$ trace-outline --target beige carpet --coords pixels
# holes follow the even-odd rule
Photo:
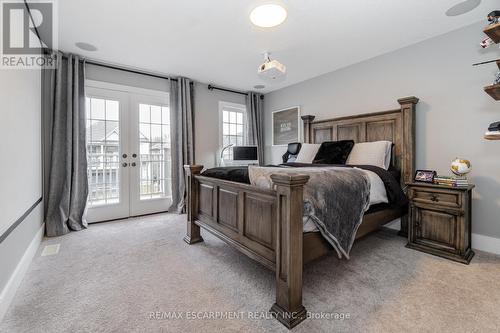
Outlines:
[[[205,232],[205,242],[190,246],[183,242],[185,216],[165,214],[149,217],[93,225],[87,230],[48,240],[41,244],[61,243],[59,255],[40,257],[40,248],[9,310],[0,326],[0,332],[285,332],[285,328],[274,319],[256,319],[267,312],[274,300],[274,277],[272,273]],[[338,313],[349,317],[344,319],[308,319],[292,331],[299,332],[500,332],[500,257],[478,253],[469,267],[405,248],[405,240],[387,231],[381,231],[359,241],[354,245],[350,261],[340,261],[332,255],[306,266],[304,274],[304,306],[315,315]],[[237,319],[193,319],[211,314],[198,311],[213,311],[241,317]],[[184,319],[164,318],[168,311],[176,311]],[[155,319],[149,318],[154,311],[160,312]]]

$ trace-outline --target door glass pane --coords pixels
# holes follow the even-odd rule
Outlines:
[[[139,109],[140,115],[139,119],[140,157],[140,200],[163,199],[171,197],[171,171],[170,148],[170,116],[168,106],[140,104]],[[141,115],[148,113],[144,110],[149,110],[149,117]]]
[[[86,133],[87,156],[88,166],[87,170],[89,185],[88,206],[95,206],[120,203],[120,150],[119,141],[120,137],[119,124],[119,102],[117,101],[91,97],[86,97]]]

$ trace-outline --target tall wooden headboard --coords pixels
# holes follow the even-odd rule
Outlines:
[[[352,139],[356,142],[369,142],[383,140],[394,142],[392,161],[392,165],[401,172],[401,182],[403,187],[406,182],[412,181],[415,170],[415,112],[418,98],[414,97],[405,97],[397,100],[401,108],[394,110],[343,117],[324,120],[314,121],[315,116],[302,116],[304,124],[304,143],[321,143],[325,141],[332,141]]]

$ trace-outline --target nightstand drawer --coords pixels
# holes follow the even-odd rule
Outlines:
[[[425,188],[412,188],[410,191],[410,199],[418,203],[418,202],[427,204],[447,206],[450,207],[459,208],[462,206],[460,193],[455,191],[454,192],[443,190],[438,190],[434,189],[430,190],[426,190]]]

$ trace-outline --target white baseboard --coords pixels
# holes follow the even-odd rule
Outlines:
[[[31,242],[10,278],[0,295],[0,322],[2,321],[3,317],[7,311],[15,295],[17,290],[21,283],[28,269],[33,258],[34,257],[43,238],[45,226],[43,223],[42,225],[34,237]]]
[[[488,236],[473,233],[472,236],[472,245],[473,249],[476,249],[482,251],[500,255],[500,238],[496,238]]]
[[[472,247],[477,250],[486,252],[500,255],[500,238],[497,238],[478,234],[472,233]],[[384,227],[395,230],[400,230],[400,218],[384,225]]]

